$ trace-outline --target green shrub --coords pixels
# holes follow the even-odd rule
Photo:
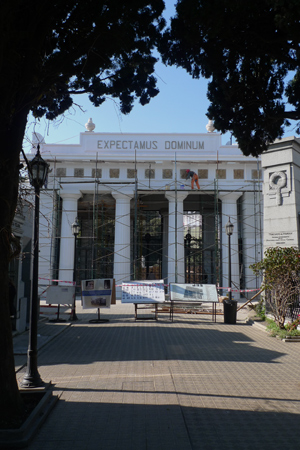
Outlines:
[[[296,329],[294,329],[288,332],[289,337],[290,336],[300,336],[300,330]]]
[[[277,247],[272,248],[268,248],[265,252],[263,260],[250,266],[250,267],[256,275],[263,275],[262,287],[266,294],[266,300],[276,323],[280,329],[285,330],[285,319],[294,302],[296,297],[300,295],[300,280],[299,276],[300,270],[300,250],[296,247],[289,247],[285,248]]]
[[[297,329],[298,323],[299,325],[299,321],[298,319],[291,324],[286,324],[283,329],[278,326],[273,320],[267,319],[268,324],[266,328],[270,333],[271,336],[274,337],[278,336],[281,340],[289,336],[300,336],[300,330]]]
[[[273,320],[268,319],[267,322],[268,322],[267,329],[270,333],[270,335],[274,337],[277,336],[281,329],[280,328]]]
[[[263,300],[260,300],[258,304],[255,307],[255,311],[258,317],[259,316],[264,322],[266,319],[266,310],[265,305]]]

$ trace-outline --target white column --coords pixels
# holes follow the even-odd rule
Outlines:
[[[53,245],[53,215],[54,205],[52,195],[49,194],[49,191],[42,191],[40,194],[40,205],[39,228],[39,277],[45,279],[40,282],[42,284],[47,284],[47,280],[49,280],[52,276],[51,246]],[[41,289],[43,291],[44,289],[44,285]]]
[[[115,212],[115,233],[114,256],[114,276],[116,285],[120,285],[124,281],[129,281],[131,278],[131,273],[130,256],[131,252],[130,243],[130,201],[133,196],[132,192],[128,193],[111,192],[116,201]],[[117,286],[116,291],[117,298],[121,298],[121,288]]]
[[[63,201],[62,208],[61,236],[60,243],[59,273],[59,280],[66,281],[73,281],[74,257],[74,249],[75,239],[72,233],[71,225],[74,221],[77,215],[77,204],[78,200],[81,196],[81,193],[61,193],[60,195]]]
[[[243,194],[240,192],[229,192],[223,193],[219,193],[219,197],[222,201],[222,261],[223,283],[223,287],[228,287],[228,237],[225,230],[225,226],[229,219],[234,226],[233,233],[231,237],[231,271],[232,289],[240,289],[239,266],[238,241],[237,203],[237,199]],[[233,298],[238,299],[240,295],[239,292],[233,292]]]
[[[183,215],[183,202],[187,195],[187,193],[181,191],[176,193],[172,192],[164,193],[169,202],[169,217],[168,240],[168,283],[172,282],[183,283],[185,282],[184,264],[184,238]],[[176,212],[176,207],[177,209],[177,215]]]

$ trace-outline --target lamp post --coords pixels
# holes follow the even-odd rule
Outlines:
[[[29,339],[27,355],[27,370],[21,383],[21,387],[26,388],[33,388],[41,386],[44,384],[38,371],[37,364],[37,333],[39,308],[38,285],[39,246],[39,218],[40,196],[40,190],[45,183],[48,172],[49,164],[43,160],[40,154],[40,147],[38,143],[36,156],[28,163],[28,168],[29,180],[35,191],[34,227],[33,244],[33,265],[31,289],[30,314],[29,331]]]
[[[77,249],[77,236],[79,235],[80,231],[80,225],[79,225],[77,217],[76,217],[74,222],[71,227],[72,229],[72,233],[74,237],[74,258],[73,277],[73,281],[75,284],[75,289],[74,302],[73,302],[71,314],[69,320],[72,321],[77,321],[78,319],[77,315],[76,314],[76,269]]]
[[[228,273],[229,293],[229,301],[233,300],[232,299],[231,282],[231,236],[233,233],[234,226],[230,221],[230,216],[229,219],[226,225],[225,226],[226,233],[228,237]]]
[[[187,276],[188,274],[188,283],[192,282],[191,281],[190,273],[191,265],[190,266],[191,260],[191,241],[192,237],[190,233],[188,232],[186,236],[187,251],[187,255],[188,271]]]
[[[151,237],[150,233],[147,233],[145,234],[146,246],[146,279],[148,279],[149,273],[149,268],[150,262],[149,262],[150,244]]]

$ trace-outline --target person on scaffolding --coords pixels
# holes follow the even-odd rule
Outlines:
[[[200,189],[198,178],[198,175],[194,172],[188,169],[186,171],[186,179],[192,178],[191,184],[191,188],[194,189],[194,183],[196,183],[198,189]]]

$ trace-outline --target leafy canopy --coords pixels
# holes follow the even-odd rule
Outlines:
[[[256,156],[265,151],[269,143],[282,136],[289,119],[300,121],[300,35],[299,28],[300,6],[299,0],[255,0],[249,1],[227,0],[178,0],[176,7],[176,14],[171,21],[171,26],[166,30],[160,50],[165,64],[182,66],[195,78],[202,76],[210,79],[207,94],[211,103],[208,109],[208,117],[214,120],[215,127],[222,132],[231,131],[237,140],[242,152],[246,155]],[[288,101],[291,110],[286,109]],[[299,122],[296,131],[300,132]]]
[[[16,0],[13,6],[6,0],[2,1],[0,7],[2,38],[0,44],[1,55],[0,70],[5,84],[0,89],[11,91],[6,102],[0,108],[0,115],[9,112],[13,115],[24,108],[30,107],[36,117],[45,116],[49,119],[54,119],[73,104],[72,95],[87,93],[94,106],[100,106],[108,96],[119,99],[122,113],[129,113],[136,98],[143,105],[147,104],[151,98],[158,94],[154,72],[154,66],[157,60],[153,54],[165,23],[161,15],[164,8],[164,0],[128,0],[124,2],[93,0],[42,0]]]

